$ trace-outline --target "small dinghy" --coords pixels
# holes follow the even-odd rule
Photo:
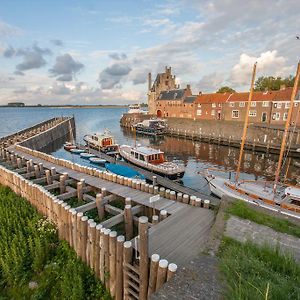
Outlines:
[[[76,149],[77,148],[76,145],[73,144],[69,142],[66,142],[64,145],[64,149],[68,151],[70,151],[72,149]]]
[[[71,149],[70,152],[74,154],[80,154],[85,152],[85,150],[74,148],[76,149]]]
[[[95,157],[95,155],[90,153],[82,152],[84,153],[80,153],[81,158],[88,159]]]
[[[89,158],[89,161],[92,163],[100,165],[105,165],[106,161],[107,160],[96,157],[93,157]]]
[[[106,169],[113,173],[126,177],[136,179],[144,179],[144,176],[132,168],[123,165],[110,163],[106,163],[108,164],[105,164]]]

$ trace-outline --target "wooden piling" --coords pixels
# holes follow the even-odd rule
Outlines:
[[[210,200],[207,199],[205,200],[204,201],[203,207],[209,209],[210,205]]]
[[[101,193],[98,193],[96,196],[96,205],[98,213],[98,216],[101,222],[102,218],[103,220],[105,216],[105,209],[103,203],[103,197]]]
[[[87,216],[83,216],[81,219],[80,227],[81,237],[81,244],[80,255],[81,259],[85,262],[87,261],[86,256],[87,237],[87,224],[88,218]]]
[[[159,262],[157,274],[156,287],[156,289],[154,290],[158,291],[163,285],[166,281],[167,277],[167,273],[168,261],[164,259],[161,259]]]
[[[159,216],[157,215],[153,215],[152,218],[152,224],[154,225],[158,223],[159,221]]]
[[[122,235],[117,237],[116,254],[116,285],[115,299],[118,300],[122,300],[123,298],[123,247],[125,239],[126,238]]]
[[[51,185],[53,183],[51,175],[50,170],[45,170],[45,173],[47,185]]]
[[[132,256],[133,252],[132,247],[132,242],[130,241],[126,241],[123,245],[123,265],[126,266],[126,264],[132,264]],[[123,277],[124,295],[124,299],[127,300],[129,295],[128,292],[129,285],[128,283],[130,279],[128,275],[128,270],[127,272],[126,268],[123,268]]]
[[[149,281],[148,294],[148,300],[152,294],[156,291],[156,284],[158,267],[160,256],[157,254],[152,254],[151,258],[150,269]]]
[[[132,205],[132,201],[130,197],[126,197],[125,200],[125,205]]]
[[[161,210],[160,213],[160,221],[162,221],[167,218],[167,211],[165,210]]]
[[[139,299],[142,300],[147,299],[148,285],[148,268],[149,264],[148,251],[148,218],[143,216],[139,218],[139,245],[140,263],[139,267],[140,275],[140,288]]]
[[[98,279],[99,277],[100,279],[100,250],[101,252],[100,244],[100,240],[102,225],[100,224],[99,223],[96,227],[95,247],[95,273]]]
[[[109,284],[110,289],[110,293],[114,299],[115,296],[116,290],[116,250],[117,232],[115,231],[111,231],[109,235],[109,279],[110,283]]]
[[[82,200],[83,198],[83,184],[80,180],[78,183],[77,181],[77,196],[78,200]]]
[[[60,186],[59,184],[60,190],[60,194],[62,194],[66,192],[66,185],[65,181],[66,177],[64,175],[60,175],[59,180],[60,178]]]
[[[170,263],[168,266],[167,277],[167,281],[168,281],[172,278],[173,278],[176,273],[177,269],[177,265],[173,263]]]
[[[124,215],[125,231],[126,240],[131,240],[133,237],[133,220],[132,209],[131,205],[125,205],[124,211]]]
[[[106,289],[109,289],[109,269],[110,271],[109,262],[110,264],[109,257],[109,235],[111,231],[110,229],[105,229],[104,232],[103,240],[104,258],[104,281]]]

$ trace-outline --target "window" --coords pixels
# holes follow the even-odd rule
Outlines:
[[[261,121],[264,122],[268,121],[267,120],[267,114],[268,113],[264,112],[263,111]]]
[[[200,116],[202,115],[202,110],[200,109],[197,110],[197,115]]]
[[[256,117],[256,110],[250,110],[249,112],[249,116],[252,117]]]
[[[278,109],[282,108],[282,103],[280,101],[278,104],[277,102],[277,107]]]
[[[198,104],[198,108],[201,108],[201,104]]]
[[[215,110],[212,110],[211,113],[212,116],[215,116]]]
[[[220,104],[219,102],[218,107],[221,107],[221,103]]]
[[[285,105],[286,110],[287,109],[290,108],[290,102],[286,102]]]
[[[252,107],[256,107],[256,102],[251,102],[250,106]]]
[[[239,107],[245,107],[245,102],[239,102]]]
[[[263,101],[262,106],[263,107],[268,107],[269,105],[270,104],[266,101]]]
[[[212,103],[212,107],[215,108],[216,107],[216,103]]]
[[[235,103],[233,102],[229,102],[229,106],[232,107],[236,106],[235,105]]]
[[[237,110],[233,110],[232,113],[232,118],[239,118],[239,111]]]
[[[286,121],[288,116],[288,112],[285,112],[283,115],[283,120]]]
[[[279,121],[280,119],[280,113],[276,112],[277,113],[273,113],[272,116],[272,120],[274,120]]]

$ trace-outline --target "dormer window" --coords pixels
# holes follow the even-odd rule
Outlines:
[[[177,95],[177,93],[174,93],[174,99],[176,99]]]

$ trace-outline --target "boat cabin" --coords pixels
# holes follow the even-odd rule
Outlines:
[[[110,136],[104,136],[99,134],[95,134],[91,136],[92,140],[96,142],[96,143],[100,143],[101,148],[102,147],[105,147],[110,146],[114,144],[113,138]]]
[[[131,151],[131,156],[141,161],[143,161],[147,163],[155,164],[159,164],[164,162],[165,161],[164,156],[164,152],[152,148],[144,147],[138,147],[136,148],[132,148]]]

